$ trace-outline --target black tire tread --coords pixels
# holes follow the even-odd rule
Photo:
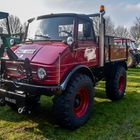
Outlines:
[[[81,74],[77,75],[75,75],[70,81],[68,87],[67,87],[65,92],[60,95],[54,97],[53,102],[54,115],[56,119],[57,123],[63,127],[70,129],[74,129],[80,127],[79,125],[79,124],[77,126],[76,122],[71,118],[73,118],[70,111],[71,107],[70,109],[72,94],[73,94],[73,90],[77,88],[77,83],[79,83],[79,81],[84,81],[88,82],[90,87],[91,87],[91,91],[93,92],[93,88],[92,81],[88,76]],[[81,125],[83,125],[84,122],[85,124],[84,120],[82,124],[80,124]],[[93,97],[92,94],[91,97]]]
[[[118,90],[118,78],[121,72],[122,73],[123,73],[125,77],[126,80],[126,72],[124,67],[120,66],[114,66],[114,68],[110,70],[112,70],[112,71],[110,75],[110,76],[107,77],[106,82],[106,94],[108,98],[114,101],[116,100],[120,100],[122,97],[123,99],[123,97],[125,93],[125,87],[123,93],[120,94]],[[125,86],[126,88],[126,84],[125,82]]]

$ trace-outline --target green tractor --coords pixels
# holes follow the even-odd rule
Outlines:
[[[6,19],[6,28],[7,26],[6,30],[7,28],[7,33],[4,33],[4,31],[3,27],[0,27],[0,48],[1,46],[0,53],[0,57],[2,57],[2,55],[5,47],[6,48],[10,47],[16,44],[18,44],[22,41],[21,40],[20,34],[11,34],[10,30],[10,26],[8,18],[9,14],[4,12],[0,12],[0,20],[5,19]]]
[[[8,33],[7,34],[2,32],[5,32],[3,31],[3,27],[0,27],[0,45],[3,45],[5,47],[10,47],[10,36],[11,36],[9,22],[8,18],[9,14],[4,12],[0,12],[0,20],[5,19],[6,19],[7,31]]]

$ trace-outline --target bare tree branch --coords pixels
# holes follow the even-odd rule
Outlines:
[[[11,34],[20,33],[21,33],[22,24],[21,23],[19,18],[15,16],[12,15],[11,14],[8,18],[10,26],[10,30]],[[0,21],[0,27],[3,27],[4,31],[4,33],[8,33],[7,29],[6,20],[7,19],[4,19]]]
[[[140,17],[136,17],[136,22],[135,20],[134,26],[132,26],[130,30],[131,36],[132,36],[134,40],[136,40],[137,43],[140,44]]]
[[[107,17],[105,17],[105,31],[106,35],[113,36],[114,36],[115,33],[114,28],[114,24],[109,16]],[[96,17],[92,18],[95,32],[98,37],[99,33],[99,17]]]
[[[118,26],[115,30],[115,36],[125,38],[130,38],[130,35],[128,29],[122,26]]]

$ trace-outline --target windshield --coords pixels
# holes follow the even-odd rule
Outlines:
[[[27,35],[27,40],[63,40],[68,39],[66,38],[70,36],[73,37],[74,29],[74,18],[72,17],[51,17],[49,18],[43,18],[35,20],[34,20],[30,23],[29,24]]]

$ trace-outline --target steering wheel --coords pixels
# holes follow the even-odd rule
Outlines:
[[[72,31],[68,32],[69,31],[67,31],[63,30],[58,32],[61,33],[62,32],[67,34],[69,34],[67,35],[72,37]]]

